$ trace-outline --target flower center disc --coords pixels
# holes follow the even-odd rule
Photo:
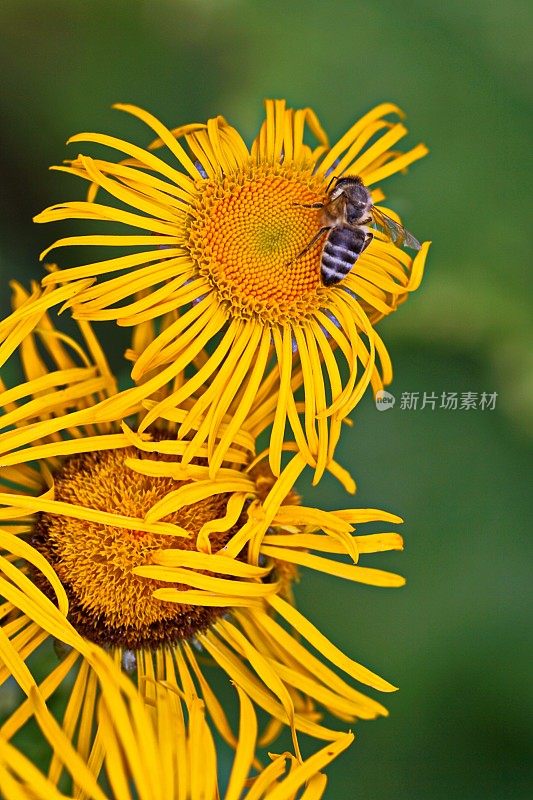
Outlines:
[[[32,545],[46,556],[65,588],[69,599],[69,620],[81,634],[103,646],[119,646],[130,649],[176,642],[183,638],[192,638],[197,631],[204,629],[226,609],[177,604],[153,599],[152,592],[160,586],[172,586],[184,590],[189,586],[165,583],[133,574],[133,567],[150,564],[152,551],[171,548],[196,550],[196,536],[205,522],[224,516],[229,495],[216,495],[188,506],[163,518],[191,532],[190,538],[150,533],[64,516],[41,513],[34,527]],[[54,476],[55,499],[73,505],[143,519],[146,513],[163,495],[180,487],[185,483],[169,478],[145,476],[131,470],[124,463],[126,458],[147,458],[146,454],[133,447],[89,453],[68,458]],[[210,534],[212,551],[217,552],[235,532],[233,528],[227,532]],[[50,584],[37,572],[33,579],[43,591],[51,596]],[[166,456],[158,456],[160,460],[175,460]]]
[[[208,278],[221,299],[229,303],[232,313],[245,318],[260,317],[267,321],[282,321],[306,316],[320,305],[325,293],[320,280],[320,257],[324,239],[318,240],[309,251],[298,257],[322,226],[322,210],[301,207],[305,204],[323,201],[321,182],[308,171],[277,167],[251,166],[247,175],[206,181],[202,186],[189,232],[189,246],[191,254],[198,264],[200,273]]]

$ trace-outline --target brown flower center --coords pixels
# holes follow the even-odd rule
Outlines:
[[[105,524],[45,513],[40,514],[34,528],[31,544],[42,553],[53,567],[69,596],[69,620],[82,635],[104,646],[119,646],[130,649],[176,642],[183,638],[192,638],[197,631],[205,629],[217,617],[225,613],[225,609],[179,604],[153,599],[154,589],[167,584],[133,574],[133,567],[149,564],[154,551],[171,548],[196,550],[196,536],[205,522],[224,516],[229,496],[223,493],[186,506],[164,518],[165,522],[175,523],[191,533],[190,538],[132,530]],[[134,447],[83,454],[67,458],[54,476],[55,499],[70,504],[142,519],[146,513],[163,495],[180,487],[184,482],[169,478],[140,475],[126,466],[125,459],[148,457]],[[237,528],[222,533],[211,533],[210,540],[214,554],[225,545]],[[34,579],[43,591],[50,592],[49,584],[38,572]],[[162,460],[174,460],[167,456],[158,456]],[[190,587],[174,585],[182,591]]]

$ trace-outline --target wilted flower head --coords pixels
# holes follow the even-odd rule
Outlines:
[[[201,396],[179,421],[178,437],[187,438],[201,414],[205,417],[182,457],[189,464],[208,441],[210,476],[217,474],[234,434],[259,412],[271,425],[269,460],[273,474],[280,475],[284,439],[292,438],[318,481],[333,457],[343,419],[351,412],[370,383],[376,391],[391,379],[390,361],[374,324],[397,307],[420,283],[428,245],[413,259],[378,231],[350,274],[339,285],[324,287],[320,277],[320,245],[299,256],[323,224],[320,209],[304,207],[325,201],[331,175],[358,175],[371,190],[374,205],[384,197],[377,184],[427,153],[421,144],[402,154],[393,149],[406,132],[398,107],[384,103],[363,116],[332,148],[315,114],[310,109],[288,110],[284,101],[266,101],[266,118],[250,150],[223,117],[170,130],[152,115],[131,105],[116,106],[142,120],[159,138],[146,149],[108,135],[83,132],[69,141],[102,144],[126,157],[119,163],[83,155],[59,168],[90,181],[88,202],[66,202],[50,207],[36,218],[39,223],[76,218],[128,226],[127,232],[92,233],[60,239],[52,246],[93,245],[120,248],[117,256],[56,271],[43,280],[46,286],[58,286],[89,278],[104,277],[96,286],[80,286],[67,303],[78,320],[115,320],[122,326],[138,325],[175,312],[175,320],[162,327],[144,349],[132,351],[134,381],[141,382],[145,396],[156,400],[139,429],[140,433],[170,408],[179,408],[195,392]],[[161,400],[157,394],[185,371],[185,379]],[[307,127],[318,143],[314,148],[305,143]],[[106,191],[113,205],[101,203],[97,190]],[[230,419],[224,435],[218,435],[226,417]],[[346,363],[348,378],[342,378],[341,361]]]

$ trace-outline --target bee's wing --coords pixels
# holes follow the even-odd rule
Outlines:
[[[421,246],[417,239],[401,225],[373,206],[371,210],[371,214],[374,221],[378,226],[384,229],[394,243],[406,247],[416,250],[420,250]]]

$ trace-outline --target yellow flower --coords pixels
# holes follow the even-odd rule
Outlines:
[[[81,288],[66,302],[79,320],[116,320],[119,325],[132,326],[171,312],[180,312],[143,350],[132,350],[134,381],[142,381],[146,397],[153,397],[193,363],[197,368],[163,401],[163,408],[178,407],[198,390],[202,396],[180,421],[178,435],[186,438],[201,410],[207,420],[183,458],[193,460],[196,446],[216,437],[227,414],[235,431],[259,413],[271,423],[269,459],[273,474],[280,475],[282,446],[287,427],[318,481],[334,455],[342,421],[357,404],[370,382],[377,391],[393,377],[389,357],[373,325],[396,308],[420,284],[428,242],[414,260],[379,231],[344,281],[326,288],[320,280],[321,249],[318,245],[299,255],[322,226],[321,210],[304,206],[325,201],[331,176],[358,174],[370,188],[427,153],[421,144],[402,154],[392,149],[407,132],[402,122],[387,119],[404,116],[396,106],[384,103],[363,116],[332,148],[313,111],[287,109],[282,100],[266,102],[266,118],[250,151],[236,130],[220,117],[170,130],[149,113],[130,105],[115,106],[143,121],[159,137],[147,150],[106,134],[79,133],[69,141],[102,144],[127,157],[119,163],[83,155],[59,168],[91,182],[88,202],[67,202],[50,207],[35,218],[38,223],[79,218],[129,226],[125,233],[90,234],[59,239],[52,247],[91,245],[120,248],[118,256],[56,271],[43,280],[46,287],[103,276],[103,283]],[[215,476],[231,443],[229,434],[210,450],[210,475]],[[158,402],[143,421],[143,431],[163,412]],[[319,143],[314,149],[304,143],[307,125]],[[99,188],[110,196],[112,205],[94,201]],[[379,187],[371,189],[374,204],[384,197]],[[209,353],[199,365],[196,359],[204,347]],[[341,361],[347,365],[347,379],[343,377]],[[151,151],[164,147],[164,158]],[[394,211],[381,209],[397,221]],[[303,386],[303,401],[296,393]]]
[[[26,381],[9,389],[1,385],[0,490],[0,619],[5,620],[0,638],[0,659],[6,667],[1,679],[14,675],[29,698],[3,723],[0,736],[9,741],[31,716],[38,713],[42,731],[51,740],[45,703],[76,667],[77,675],[67,703],[63,724],[66,735],[77,736],[77,751],[91,764],[106,742],[101,718],[95,723],[98,670],[94,665],[105,649],[132,674],[149,708],[153,705],[153,681],[175,688],[191,716],[199,697],[219,735],[239,752],[241,736],[234,733],[201,667],[205,660],[218,664],[244,695],[273,718],[258,740],[262,747],[271,742],[283,725],[290,725],[295,756],[301,762],[297,731],[337,744],[344,734],[320,724],[322,708],[348,723],[385,714],[387,709],[340,677],[327,662],[367,686],[387,693],[396,687],[342,653],[291,603],[291,587],[300,566],[375,586],[401,586],[401,576],[357,564],[360,555],[403,548],[398,533],[359,535],[353,525],[370,521],[401,522],[397,516],[373,509],[351,509],[329,512],[302,506],[292,487],[305,468],[305,458],[296,451],[276,480],[248,434],[237,434],[216,477],[210,478],[206,451],[193,463],[183,465],[181,455],[188,444],[175,435],[176,419],[161,419],[143,435],[121,421],[126,391],[118,394],[105,355],[87,320],[79,321],[84,346],[57,331],[45,311],[51,296],[35,289],[31,297],[15,285],[14,312],[2,325],[4,354],[19,354]],[[38,684],[25,663],[49,637],[72,649]],[[145,413],[140,403],[126,407],[131,425]],[[14,345],[24,328],[21,346]],[[307,642],[322,655],[311,654]]]
[[[263,768],[255,757],[258,725],[253,706],[245,693],[237,686],[240,705],[239,738],[226,792],[218,787],[216,747],[206,719],[205,704],[195,695],[184,695],[177,686],[151,679],[146,693],[149,703],[121,675],[109,657],[101,651],[88,651],[85,664],[91,662],[88,684],[96,699],[99,725],[98,736],[93,737],[86,717],[82,717],[75,750],[69,736],[69,725],[63,731],[48,712],[39,705],[37,687],[29,681],[27,687],[30,701],[35,705],[36,718],[54,753],[47,777],[18,749],[0,734],[0,783],[3,800],[73,800],[81,795],[94,800],[219,800],[239,800],[245,790],[248,800],[291,800],[305,787],[303,796],[317,800],[323,796],[327,780],[322,770],[351,744],[354,734],[346,733],[301,762],[289,753],[270,755],[271,763]],[[58,784],[65,785],[65,775],[70,785],[68,796],[58,790]],[[14,667],[24,671],[24,661],[15,659]]]

